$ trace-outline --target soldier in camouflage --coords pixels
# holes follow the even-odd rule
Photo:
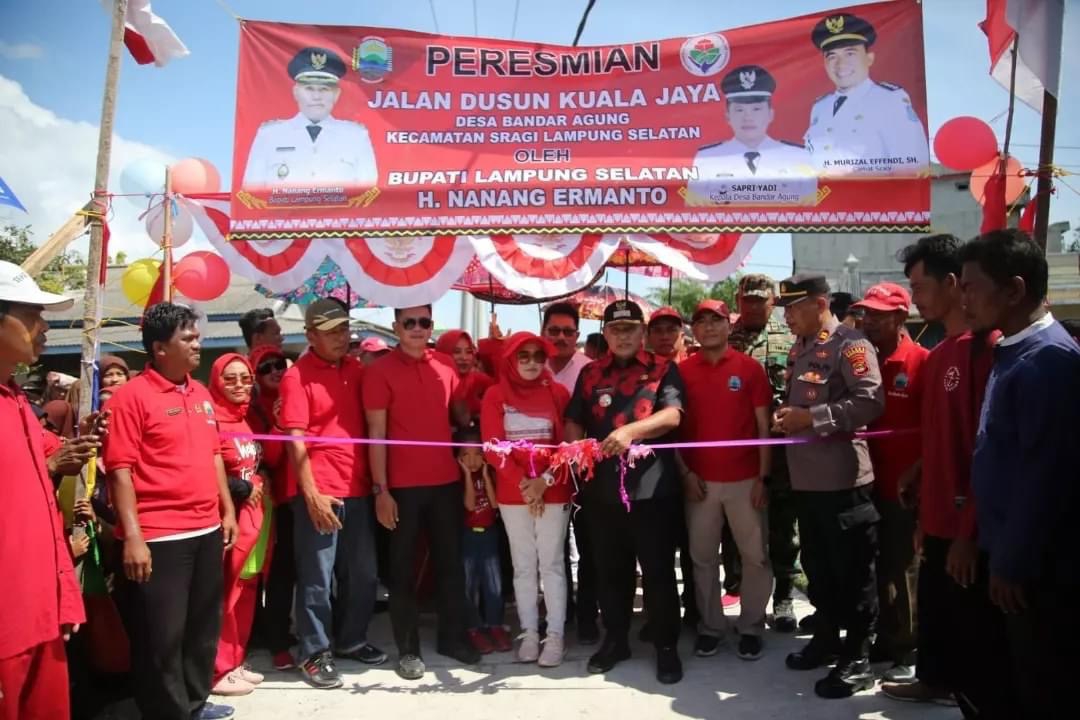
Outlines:
[[[796,340],[782,319],[774,317],[774,281],[764,274],[748,274],[740,279],[736,298],[739,316],[732,329],[728,344],[734,349],[747,354],[764,366],[773,392],[773,411],[779,406],[785,395],[785,376],[789,353]],[[793,583],[800,573],[797,563],[799,551],[796,529],[796,510],[793,502],[784,446],[776,446],[772,454],[772,474],[766,480],[768,490],[769,538],[770,559],[775,577],[772,623],[773,630],[790,633],[797,629],[792,600]],[[730,593],[739,586],[738,551],[728,552],[726,548],[735,546],[725,523],[724,549],[725,586]]]

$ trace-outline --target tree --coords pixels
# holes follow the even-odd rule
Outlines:
[[[64,251],[48,263],[36,279],[40,287],[48,292],[63,293],[64,291],[85,289],[86,279],[86,263],[76,251]],[[20,265],[37,249],[33,242],[30,226],[21,227],[10,224],[0,229],[0,259]]]
[[[647,295],[648,300],[657,306],[670,305],[680,312],[683,317],[690,318],[699,303],[706,298],[723,300],[734,312],[739,275],[737,274],[716,283],[709,283],[685,279],[676,279],[672,282],[670,300],[668,288],[652,288]]]

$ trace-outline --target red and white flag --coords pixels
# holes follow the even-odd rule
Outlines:
[[[152,12],[150,0],[129,0],[125,17],[125,45],[137,63],[143,65],[152,63],[159,67],[166,65],[170,61],[190,54],[186,47],[164,20]],[[113,6],[113,0],[102,0],[103,6],[110,12]]]
[[[1013,43],[1018,44],[1015,92],[1016,97],[1037,111],[1042,112],[1044,90],[1057,97],[1059,92],[1065,0],[987,0],[987,18],[979,25],[988,38],[992,77],[1008,91],[1010,84]]]

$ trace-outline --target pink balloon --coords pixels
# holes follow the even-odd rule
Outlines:
[[[997,139],[992,128],[985,122],[978,118],[967,116],[961,116],[949,120],[941,126],[934,139],[934,150],[938,159],[943,165],[958,170],[969,171],[979,167],[995,159],[998,153]]]
[[[231,276],[230,268],[221,257],[209,251],[194,251],[178,261],[174,269],[173,285],[177,290],[190,299],[198,301],[209,301],[222,295],[229,287]]]
[[[171,179],[173,192],[184,194],[219,193],[221,181],[220,175],[211,162],[201,158],[186,158],[171,166]]]

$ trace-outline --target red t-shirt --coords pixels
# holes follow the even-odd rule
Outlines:
[[[399,349],[394,349],[368,367],[364,377],[364,399],[367,410],[387,410],[387,439],[450,442],[452,435],[449,413],[451,400],[458,386],[457,372],[433,358],[433,352],[427,351],[421,359],[414,358]],[[442,485],[460,481],[460,469],[450,447],[393,445],[387,448],[387,480],[390,488],[399,488]]]
[[[171,535],[207,529],[220,523],[219,488],[215,456],[220,454],[219,431],[210,394],[204,386],[188,376],[182,389],[149,366],[139,376],[118,387],[108,404],[110,412],[109,429],[104,441],[104,465],[110,471],[129,469],[136,495],[138,519],[144,539],[148,541]],[[124,527],[117,524],[117,536],[123,538]]]
[[[59,638],[61,625],[86,622],[81,591],[73,570],[69,546],[47,469],[44,448],[44,432],[23,392],[12,382],[0,383],[0,432],[6,440],[3,455],[4,474],[0,484],[0,576],[7,587],[0,616],[0,661],[18,655],[36,646]]]
[[[367,434],[362,399],[364,367],[357,359],[347,356],[338,364],[328,363],[309,349],[285,372],[280,385],[281,406],[277,423],[284,430],[300,430],[311,436],[343,438],[364,438]],[[372,491],[367,465],[366,447],[359,444],[327,443],[308,443],[307,450],[315,485],[320,493],[339,498],[366,497]]]
[[[474,419],[479,418],[481,412],[482,400],[486,392],[495,382],[492,377],[482,372],[473,370],[464,376],[459,376],[459,385],[454,399],[465,403],[468,409],[469,416]]]
[[[757,408],[769,408],[772,401],[772,390],[763,367],[754,359],[729,347],[715,365],[709,363],[701,351],[680,362],[678,367],[685,386],[686,404],[680,432],[682,440],[689,442],[754,439],[759,436],[755,414]],[[686,448],[680,452],[689,468],[704,480],[710,482],[736,482],[758,477],[760,473],[759,447],[749,446],[734,448]]]
[[[905,334],[894,352],[881,363],[882,385],[885,391],[885,412],[867,428],[872,431],[918,429],[921,425],[922,370],[929,351],[914,342]],[[921,436],[916,432],[872,440],[868,443],[874,470],[875,490],[879,498],[898,503],[898,482],[901,474],[915,463],[921,456]]]
[[[488,528],[495,524],[495,510],[492,506],[486,490],[482,472],[472,472],[467,481],[471,483],[475,492],[475,501],[474,510],[465,512],[465,525],[470,528]]]
[[[931,351],[922,368],[923,388],[921,405],[922,429],[922,463],[919,508],[919,521],[924,532],[935,537],[948,538],[966,537],[974,539],[976,535],[975,501],[971,491],[971,466],[978,422],[986,384],[993,362],[992,346],[996,335],[977,341],[970,332],[945,339]]]

